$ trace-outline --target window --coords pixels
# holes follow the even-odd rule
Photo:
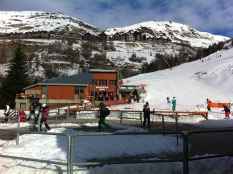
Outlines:
[[[99,80],[99,86],[107,86],[107,80]]]
[[[97,85],[98,83],[97,82],[99,81],[95,80],[92,80],[92,85]]]
[[[112,85],[116,86],[117,85],[117,81],[115,80],[110,80],[110,85]]]
[[[81,99],[84,95],[84,89],[86,88],[82,87],[75,87],[75,94],[79,96]]]
[[[42,94],[47,95],[47,90],[48,92],[47,87],[47,86],[42,86]]]

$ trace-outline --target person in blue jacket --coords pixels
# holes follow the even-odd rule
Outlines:
[[[172,102],[172,111],[174,112],[176,109],[176,97],[173,97]]]

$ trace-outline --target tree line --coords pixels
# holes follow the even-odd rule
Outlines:
[[[156,71],[174,67],[183,63],[197,60],[203,58],[220,50],[224,49],[225,42],[219,42],[219,43],[211,45],[207,48],[199,48],[196,52],[196,54],[189,54],[186,52],[181,50],[179,53],[179,54],[172,55],[168,54],[156,54],[154,59],[150,63],[146,62],[142,65],[141,71],[142,73],[146,73]],[[233,43],[232,41],[232,45],[233,47]]]

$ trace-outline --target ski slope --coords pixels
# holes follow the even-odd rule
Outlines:
[[[223,101],[232,102],[233,100],[232,92],[233,80],[233,48],[228,49],[219,51],[205,58],[190,63],[186,63],[179,66],[173,68],[150,73],[142,74],[129,78],[124,80],[124,84],[133,85],[139,85],[144,84],[146,91],[145,97],[145,101],[149,101],[152,106],[156,108],[167,108],[166,99],[167,96],[173,97],[174,95],[177,99],[177,109],[187,110],[195,108],[206,103],[206,98],[209,98],[214,101]]]

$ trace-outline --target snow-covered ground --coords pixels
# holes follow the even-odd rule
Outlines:
[[[176,45],[177,49],[174,49],[174,44],[164,44],[145,42],[129,42],[117,41],[113,41],[114,47],[117,50],[113,51],[107,51],[107,58],[114,62],[117,65],[123,65],[126,63],[134,64],[139,66],[139,67],[143,64],[141,63],[150,62],[155,59],[157,53],[158,54],[163,54],[174,55],[179,53],[178,49],[181,49],[181,46]],[[136,55],[138,62],[134,62],[129,59],[133,56],[131,55]]]
[[[182,150],[182,142],[177,147],[176,142],[176,137],[171,136],[153,135],[115,135],[113,136],[109,135],[99,136],[97,132],[78,132],[73,129],[58,128],[51,130],[51,132],[72,134],[73,135],[82,133],[96,135],[94,136],[79,136],[74,140],[73,162],[84,162],[90,160],[111,160],[111,158],[117,158],[132,156],[142,157],[142,160],[154,160],[158,154],[176,153]],[[61,161],[65,161],[67,157],[66,155],[67,147],[67,139],[64,137],[45,135],[22,135],[20,138],[20,145],[15,145],[15,141],[0,141],[0,153],[3,154],[34,158],[46,160]],[[98,174],[107,173],[118,174],[132,172],[130,173],[143,174],[158,173],[162,174],[175,173],[182,173],[182,163],[157,163],[117,165],[106,165],[102,166],[85,168],[86,167],[74,167],[74,173],[81,174]],[[46,164],[16,160],[11,160],[3,158],[0,158],[0,174],[45,174],[66,173],[66,166]],[[212,159],[190,162],[190,169],[191,173],[196,174],[202,173],[204,170],[206,174],[213,174],[214,172],[220,174],[229,174],[232,169],[233,158],[229,158],[225,157],[225,158]],[[110,125],[116,128],[122,129],[126,132],[139,132],[146,131],[139,128],[136,129],[128,126],[114,125]],[[90,124],[86,124],[91,127],[97,125]]]
[[[176,146],[176,137],[172,136],[152,135],[113,135],[106,135],[102,136],[95,132],[78,132],[73,129],[58,128],[50,130],[57,133],[76,134],[82,133],[89,134],[95,134],[91,136],[77,136],[73,143],[73,162],[83,162],[96,159],[101,161],[106,159],[137,156],[145,157],[151,157],[165,153],[175,153],[181,151],[182,144]],[[66,161],[67,141],[65,137],[46,135],[22,135],[20,138],[20,145],[15,145],[15,141],[0,141],[0,153],[2,154],[40,159],[56,161]],[[46,164],[40,164],[22,161],[15,161],[15,162],[3,159],[1,162],[2,171],[7,174],[27,173],[33,172],[35,169],[39,169],[41,173],[50,173],[53,167]],[[114,128],[119,128],[127,132],[144,132],[144,129],[118,125],[110,125]],[[83,173],[88,173],[88,169],[86,169]],[[61,170],[65,170],[65,167],[61,167]],[[89,124],[89,126],[95,126],[97,125]]]
[[[146,92],[144,100],[149,102],[152,108],[156,108],[165,109],[169,107],[166,102],[166,98],[168,95],[171,99],[174,95],[177,99],[177,110],[192,110],[202,108],[206,105],[206,99],[208,98],[214,101],[229,102],[233,101],[232,91],[233,81],[233,48],[230,49],[219,51],[201,60],[198,60],[194,62],[188,63],[183,64],[174,68],[135,76],[124,80],[124,84],[133,85],[145,85]],[[143,105],[137,105],[136,108],[141,109]]]

